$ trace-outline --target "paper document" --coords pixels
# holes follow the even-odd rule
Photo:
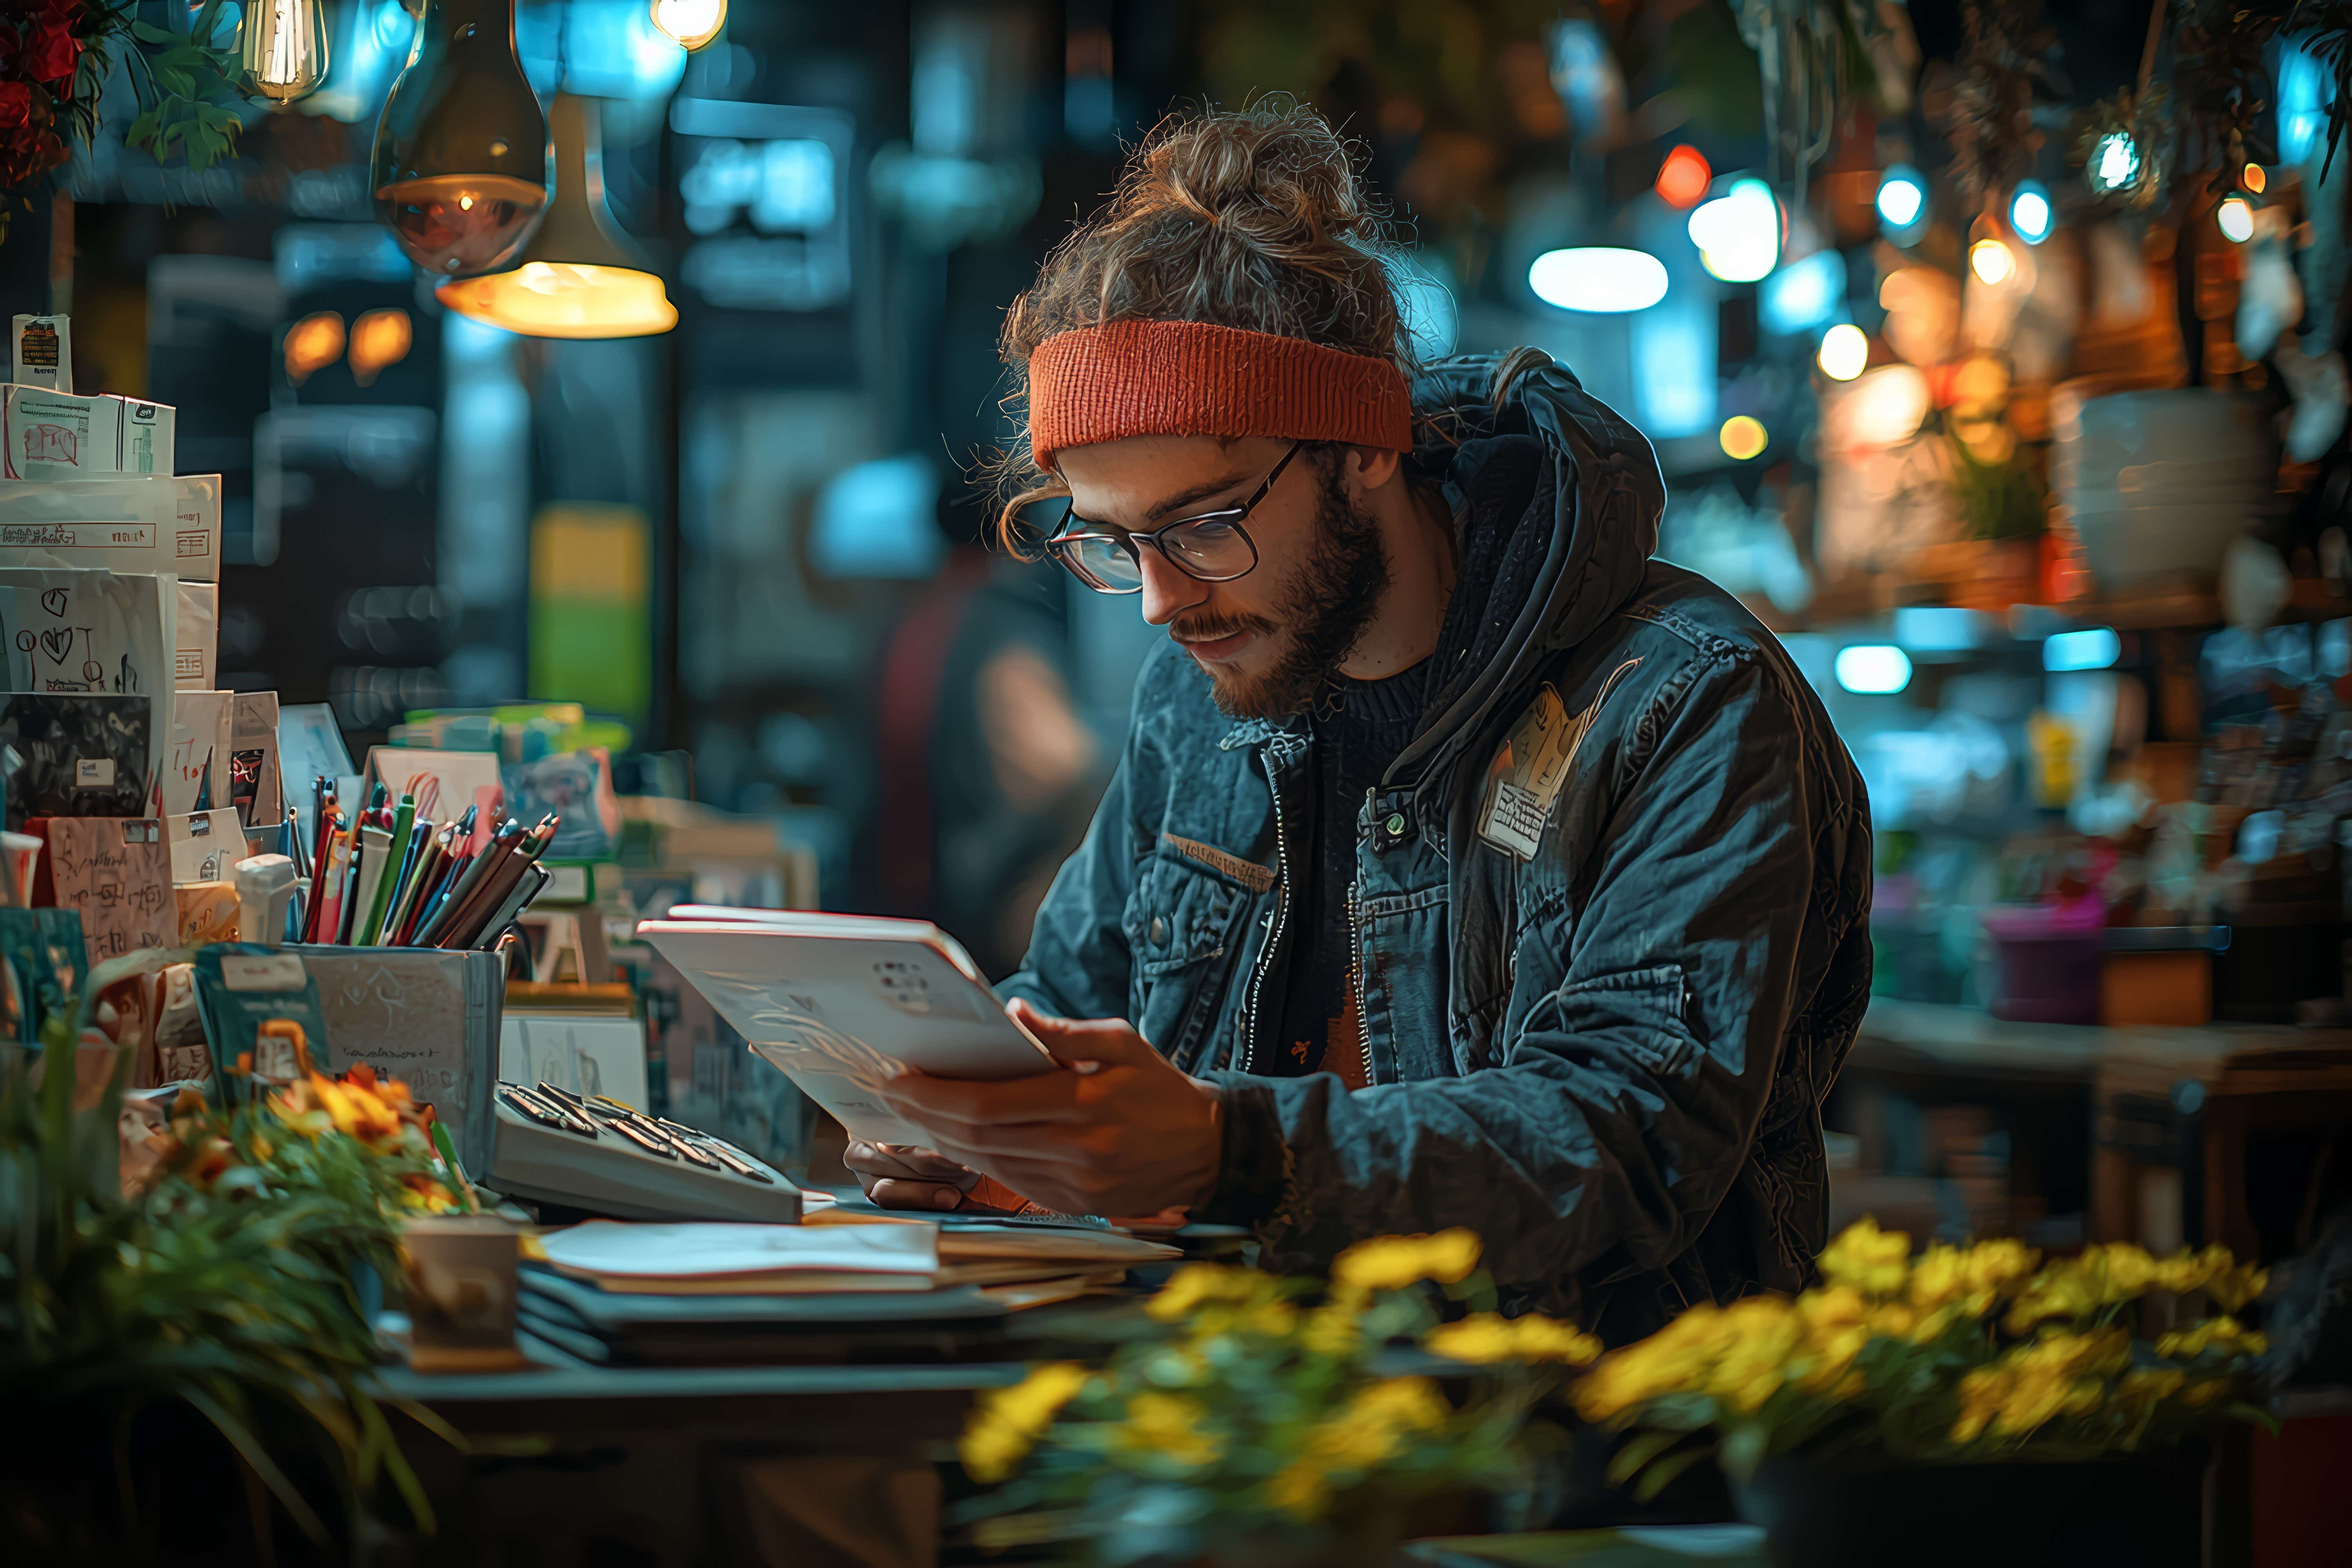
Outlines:
[[[799,1226],[729,1223],[627,1224],[610,1221],[591,1221],[541,1237],[549,1262],[568,1272],[606,1279],[663,1279],[736,1282],[743,1278],[802,1272],[863,1276],[859,1289],[881,1288],[872,1275],[908,1276],[927,1286],[940,1268],[935,1230],[920,1226],[877,1226],[807,1227]]]

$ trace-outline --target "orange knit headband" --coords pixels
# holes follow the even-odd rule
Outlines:
[[[1199,322],[1130,320],[1055,334],[1038,346],[1028,361],[1030,432],[1034,461],[1049,471],[1064,449],[1141,435],[1258,436],[1347,443],[1404,451],[1412,447],[1411,402],[1403,374],[1387,361],[1286,337]]]

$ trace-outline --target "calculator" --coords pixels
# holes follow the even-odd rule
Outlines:
[[[528,1086],[501,1080],[495,1090],[496,1138],[487,1184],[497,1192],[523,1201],[623,1220],[798,1223],[802,1215],[801,1193],[791,1178],[724,1140],[598,1095],[582,1096],[544,1082]]]

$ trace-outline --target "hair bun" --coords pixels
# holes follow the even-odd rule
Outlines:
[[[1375,238],[1379,220],[1364,192],[1349,146],[1318,110],[1278,98],[1245,110],[1172,121],[1141,147],[1122,195],[1134,212],[1173,209],[1284,249],[1343,237]]]

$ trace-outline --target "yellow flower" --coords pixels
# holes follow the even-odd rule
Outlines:
[[[1317,1518],[1328,1503],[1333,1472],[1369,1473],[1396,1452],[1402,1436],[1408,1431],[1433,1431],[1443,1427],[1452,1410],[1434,1383],[1424,1377],[1387,1379],[1364,1388],[1339,1413],[1316,1426],[1304,1442],[1297,1457],[1265,1483],[1268,1502],[1303,1522]]]
[[[1873,1219],[1866,1217],[1854,1223],[1832,1242],[1818,1259],[1822,1275],[1833,1283],[1848,1285],[1869,1295],[1892,1295],[1903,1289],[1907,1274],[1910,1241],[1906,1232],[1881,1232]]]
[[[1005,1479],[1026,1455],[1062,1408],[1083,1389],[1087,1380],[1087,1371],[1077,1363],[1058,1363],[1037,1366],[1019,1384],[982,1394],[959,1441],[959,1455],[971,1478],[987,1485]]]
[[[1176,1321],[1203,1303],[1214,1301],[1245,1301],[1262,1293],[1268,1283],[1266,1278],[1251,1270],[1208,1263],[1192,1263],[1181,1268],[1146,1304],[1147,1313],[1161,1321]]]
[[[1436,1354],[1465,1363],[1483,1364],[1508,1362],[1588,1364],[1601,1353],[1600,1341],[1567,1324],[1532,1313],[1515,1320],[1483,1312],[1435,1328],[1423,1339],[1424,1347]]]
[[[1331,1278],[1337,1284],[1366,1289],[1401,1289],[1423,1280],[1454,1284],[1468,1276],[1477,1265],[1481,1246],[1478,1237],[1469,1230],[1456,1226],[1433,1235],[1376,1237],[1355,1245],[1339,1254],[1332,1265]]]
[[[1991,1364],[1966,1373],[1959,1386],[1960,1411],[1950,1436],[1955,1442],[1970,1442],[1989,1428],[1999,1436],[2023,1436],[2063,1415],[2080,1415],[2096,1409],[2104,1398],[2106,1379],[2128,1367],[2130,1337],[2119,1327],[2087,1334],[2052,1331],[2032,1342],[2013,1348]]]
[[[2077,1258],[2050,1263],[2027,1280],[2004,1321],[2009,1332],[2021,1333],[2049,1319],[2078,1320],[2163,1287],[2164,1268],[2142,1248],[2126,1242],[2090,1247]],[[2177,1280],[2184,1277],[2176,1267],[2171,1277]]]
[[[1936,1243],[1913,1261],[1908,1286],[1908,1302],[1924,1313],[1937,1314],[1937,1332],[1958,1314],[1978,1319],[1988,1312],[2002,1296],[2032,1273],[2039,1256],[2014,1240],[2001,1239],[1981,1243],[1962,1250]]]
[[[1334,1359],[1347,1358],[1358,1349],[1362,1336],[1358,1309],[1350,1303],[1335,1300],[1307,1314],[1299,1338],[1300,1346],[1310,1353]]]
[[[2189,1329],[2161,1336],[2156,1343],[2157,1355],[2170,1360],[2192,1360],[2210,1349],[2227,1355],[2258,1356],[2266,1353],[2269,1347],[2265,1334],[2245,1329],[2231,1317],[2221,1316],[2200,1321]]]
[[[1115,1432],[1113,1441],[1117,1447],[1133,1451],[1157,1453],[1194,1470],[1213,1464],[1222,1453],[1222,1440],[1214,1434],[1202,1429],[1206,1409],[1197,1397],[1144,1390],[1130,1397],[1127,1418]]]

